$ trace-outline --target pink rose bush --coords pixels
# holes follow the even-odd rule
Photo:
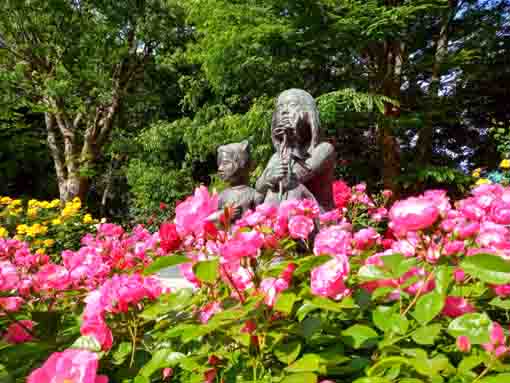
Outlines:
[[[333,185],[335,209],[324,213],[312,200],[284,201],[278,206],[263,204],[246,212],[236,221],[210,219],[218,212],[218,196],[202,186],[177,206],[174,217],[170,218],[153,234],[139,225],[128,232],[114,224],[99,224],[96,233],[83,236],[79,250],[64,250],[58,260],[32,252],[25,242],[0,237],[0,334],[14,355],[18,348],[39,345],[43,351],[27,365],[28,382],[58,382],[155,381],[187,382],[288,381],[417,382],[482,383],[508,380],[510,321],[506,313],[510,308],[510,189],[499,185],[478,185],[466,198],[453,202],[443,190],[432,190],[391,203],[392,193],[387,190],[372,196],[364,183],[351,187],[340,180]],[[155,273],[168,266],[177,266],[194,289],[169,290]],[[13,356],[0,355],[0,363],[14,372]],[[56,327],[49,336],[48,318],[55,314]]]
[[[67,383],[108,383],[108,377],[101,375],[97,375],[98,363],[98,357],[95,353],[85,350],[78,350],[68,349],[63,352],[59,352],[52,354],[42,367],[32,372],[28,378],[27,383],[54,383],[58,382]]]

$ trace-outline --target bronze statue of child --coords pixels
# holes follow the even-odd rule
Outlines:
[[[229,220],[236,220],[241,217],[243,213],[250,209],[253,209],[264,201],[264,196],[253,188],[249,186],[250,159],[249,144],[247,140],[242,142],[229,144],[220,146],[217,151],[218,155],[218,174],[221,179],[229,184],[229,187],[222,191],[219,195],[219,205],[220,211],[214,214],[212,219],[217,220],[227,206],[233,208],[233,213]]]

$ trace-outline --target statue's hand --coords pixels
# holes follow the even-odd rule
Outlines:
[[[272,188],[276,187],[279,183],[281,181],[287,176],[288,170],[288,162],[286,161],[278,160],[270,170],[268,173],[267,178],[267,183],[271,185]]]

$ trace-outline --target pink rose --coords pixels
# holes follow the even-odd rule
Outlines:
[[[31,331],[35,323],[30,320],[21,320],[14,323],[9,326],[6,333],[4,337],[5,341],[12,344],[24,343],[32,340],[33,338],[31,334],[27,330],[27,329]]]
[[[8,261],[0,261],[0,291],[7,291],[12,290],[16,288],[19,281],[19,276],[18,276],[16,267],[12,263]]]
[[[97,316],[85,318],[80,328],[80,333],[84,336],[90,336],[95,338],[100,344],[103,351],[107,351],[110,350],[113,344],[113,336],[111,331],[102,317]]]
[[[314,245],[314,255],[326,255],[349,254],[352,252],[351,247],[352,234],[344,230],[339,226],[332,226],[321,230],[315,238]]]
[[[181,239],[178,234],[175,224],[171,223],[163,223],[160,228],[159,232],[160,238],[160,245],[164,252],[167,253],[171,252],[179,248],[181,241]]]
[[[464,251],[464,242],[462,241],[448,241],[444,246],[443,250],[445,254],[449,256],[452,255],[460,253]]]
[[[0,298],[0,308],[6,311],[13,312],[15,312],[19,310],[23,304],[24,303],[24,299],[20,297],[3,297],[5,298]]]
[[[458,209],[461,214],[466,218],[476,221],[480,221],[482,217],[486,214],[484,208],[478,205],[476,198],[471,197],[466,199],[465,199],[458,202]]]
[[[229,262],[235,262],[244,257],[255,257],[258,253],[259,249],[264,245],[264,236],[259,232],[255,230],[249,231],[240,231],[236,233],[234,237],[220,246],[220,253],[224,261]]]
[[[210,195],[205,185],[195,189],[194,195],[189,197],[178,205],[175,210],[175,221],[178,232],[181,238],[189,234],[193,233],[196,235],[201,234],[204,225],[210,215],[218,210],[218,195]]]
[[[504,297],[510,296],[510,284],[505,284],[507,285],[497,285],[492,287],[494,292],[499,296]]]
[[[210,302],[200,309],[199,314],[199,319],[202,324],[204,324],[208,322],[213,315],[217,313],[222,311],[222,307],[220,302]]]
[[[339,209],[333,209],[333,210],[323,213],[319,215],[319,222],[322,224],[334,223],[338,221],[342,218],[343,214],[342,213]]]
[[[390,199],[393,195],[393,194],[392,190],[386,189],[382,191],[382,194],[385,199]]]
[[[44,364],[42,367],[33,371],[28,378],[27,383],[52,383],[61,382],[84,383],[108,383],[108,378],[103,375],[97,375],[98,363],[98,358],[97,354],[87,350],[71,349],[64,350],[66,351],[53,353]]]
[[[466,353],[470,351],[471,347],[471,344],[468,337],[463,335],[457,338],[456,344],[459,351],[464,352]]]
[[[451,209],[450,201],[445,190],[428,190],[422,195],[425,197],[430,199],[434,202],[440,213],[441,217],[446,217],[448,213]]]
[[[496,322],[493,322],[491,327],[490,336],[491,343],[494,345],[498,345],[506,343],[505,342],[505,336],[502,328],[500,324]]]
[[[340,209],[344,208],[349,203],[352,193],[351,188],[344,182],[339,180],[334,182],[332,186],[334,203],[337,208]]]
[[[353,244],[356,249],[360,250],[364,250],[374,245],[381,236],[372,228],[366,228],[362,229],[356,233],[353,238]]]
[[[188,281],[194,285],[194,286],[198,287],[202,286],[200,281],[195,275],[193,271],[193,263],[189,262],[188,263],[184,263],[179,265],[179,269],[182,276]]]
[[[235,289],[241,292],[254,287],[253,280],[254,275],[249,269],[241,266],[239,262],[234,262],[221,265],[220,271],[222,278],[226,283],[233,284]]]
[[[171,378],[173,374],[173,369],[168,367],[163,369],[162,374],[164,380],[167,379]]]
[[[271,278],[266,278],[261,281],[260,285],[260,289],[264,296],[264,301],[268,307],[273,307],[275,303],[279,293],[289,288],[289,282],[281,278],[273,278],[269,277]]]
[[[451,296],[446,297],[444,307],[442,311],[443,315],[454,318],[461,316],[467,313],[476,312],[475,308],[463,297]]]
[[[311,273],[311,290],[313,294],[338,300],[344,297],[350,293],[350,290],[345,286],[344,282],[347,278],[350,270],[348,259],[346,256],[337,256],[337,257],[313,269]]]
[[[289,231],[292,238],[306,240],[314,228],[314,224],[312,219],[306,216],[300,215],[292,216],[289,221]]]
[[[389,214],[390,222],[389,227],[396,233],[400,235],[404,235],[408,232],[421,230],[429,227],[436,221],[439,215],[439,211],[434,200],[429,198],[421,197],[412,197],[405,200],[399,201],[394,204],[390,210]]]
[[[477,222],[471,222],[467,223],[462,223],[455,227],[454,232],[458,237],[459,239],[463,240],[473,236],[474,235],[480,230],[480,224]]]
[[[465,277],[465,272],[461,269],[456,269],[453,274],[454,278],[457,283],[462,283]]]
[[[70,276],[68,270],[64,267],[59,265],[53,264],[48,264],[43,266],[35,276],[36,285],[34,286],[37,291],[44,290],[50,290],[63,291],[67,289],[71,283]]]

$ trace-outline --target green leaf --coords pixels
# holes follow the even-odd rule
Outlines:
[[[396,274],[397,269],[400,264],[404,261],[405,257],[401,254],[395,253],[397,254],[392,254],[381,257],[381,259],[386,269],[390,270],[392,274]]]
[[[421,325],[425,325],[429,322],[441,312],[444,306],[445,299],[443,295],[434,291],[422,296],[421,296],[417,302],[414,310],[413,315],[418,321]]]
[[[300,322],[311,312],[315,310],[319,309],[319,307],[315,305],[308,302],[301,305],[297,311],[296,314],[297,317]]]
[[[372,314],[372,320],[376,326],[376,327],[385,332],[391,327],[390,321],[388,319],[394,312],[394,308],[389,306],[383,306],[381,305],[376,307]]]
[[[303,334],[305,338],[309,338],[318,331],[322,328],[322,323],[320,319],[318,318],[312,317],[304,320],[301,324],[302,330],[303,330]]]
[[[94,352],[100,352],[102,348],[100,343],[99,342],[95,337],[91,336],[81,336],[68,348],[77,349],[83,349],[88,350]]]
[[[318,380],[317,375],[309,372],[303,372],[305,373],[294,374],[286,376],[281,382],[282,383],[317,383]]]
[[[456,338],[463,335],[468,337],[472,345],[473,344],[479,344],[488,343],[490,339],[490,333],[491,319],[484,313],[468,313],[453,320],[448,327],[448,333]]]
[[[419,259],[412,257],[411,258],[407,258],[400,263],[397,267],[396,272],[396,277],[400,277],[404,274],[408,272],[412,268],[417,265]],[[387,257],[382,257],[382,259],[386,258]]]
[[[403,364],[408,365],[412,365],[411,361],[407,358],[398,356],[390,356],[380,360],[367,370],[367,376],[376,375],[380,375],[389,368],[395,366],[399,366]]]
[[[510,283],[510,262],[505,260],[499,256],[488,254],[477,254],[469,257],[465,257],[461,263],[460,266],[466,273],[487,283],[494,284],[505,284]]]
[[[381,269],[374,265],[364,265],[359,269],[358,273],[358,277],[363,280],[372,280],[389,279],[393,278],[391,274]]]
[[[465,357],[462,360],[459,364],[457,370],[461,373],[465,374],[465,373],[470,371],[474,368],[478,366],[486,361],[485,357],[479,355],[475,356],[476,355],[473,355]]]
[[[112,363],[116,365],[121,365],[130,354],[131,354],[132,350],[132,344],[129,342],[122,342],[113,353],[112,356]]]
[[[212,283],[216,281],[219,276],[219,269],[218,271],[219,264],[219,260],[215,259],[217,260],[205,261],[199,262],[194,265],[193,270],[196,276],[200,281],[208,283]]]
[[[180,264],[190,262],[190,260],[187,256],[183,255],[173,255],[171,256],[163,256],[158,258],[143,271],[144,275],[154,274],[162,269],[174,266]]]
[[[318,355],[314,354],[306,354],[286,368],[287,371],[296,373],[301,372],[321,372],[321,359]]]
[[[344,301],[338,302],[336,302],[331,300],[327,298],[317,296],[312,299],[311,304],[315,305],[316,307],[324,310],[338,312],[342,312],[345,307],[342,303]]]
[[[414,359],[413,364],[417,372],[421,374],[426,376],[437,375],[442,371],[448,368],[449,365],[449,361],[447,357],[441,354],[431,359],[427,358],[418,357]]]
[[[405,378],[400,380],[399,379],[399,383],[424,383],[424,381],[420,379],[414,378]]]
[[[367,345],[367,342],[374,339],[378,337],[378,335],[376,331],[370,327],[363,325],[356,324],[341,332],[344,338],[345,338],[347,343],[351,345],[357,349]]]
[[[160,369],[168,367],[176,367],[180,360],[185,358],[185,355],[179,352],[175,352],[169,349],[160,349],[155,352],[152,357],[150,361],[143,366],[137,375],[149,378],[155,372]]]
[[[175,292],[176,293],[166,294],[159,297],[157,302],[145,308],[143,312],[138,315],[143,318],[149,320],[154,320],[166,314],[171,311],[178,311],[188,307],[191,303],[192,292],[191,289],[180,289]]]
[[[499,297],[496,297],[489,302],[490,305],[495,306],[501,308],[505,310],[510,310],[510,299],[508,300],[504,300]]]
[[[412,335],[412,339],[417,343],[421,345],[433,345],[436,337],[438,336],[442,329],[442,325],[436,323],[426,326],[422,327],[416,330]]]
[[[379,377],[364,377],[362,378],[357,379],[352,383],[392,383],[392,381],[385,378]]]
[[[317,256],[313,255],[304,258],[299,261],[299,265],[295,271],[294,271],[293,275],[297,276],[306,273],[312,269],[321,265],[327,262],[333,258],[327,255],[323,255]]]
[[[403,334],[407,331],[409,323],[407,319],[403,317],[398,313],[395,312],[395,307],[383,306],[377,306],[375,310],[372,313],[372,319],[377,328],[384,332],[392,332],[396,333]]]
[[[505,383],[510,381],[510,373],[502,373],[495,375],[486,377],[478,381],[480,383]]]
[[[435,282],[436,288],[435,288],[437,292],[445,296],[447,294],[448,288],[452,280],[452,273],[453,273],[450,267],[443,265],[438,267],[435,274]]]
[[[275,310],[281,312],[288,314],[292,312],[293,305],[297,299],[297,295],[291,292],[283,291],[285,292],[280,293],[276,300],[274,307]]]
[[[278,360],[287,365],[288,365],[295,361],[299,354],[301,350],[301,342],[297,341],[294,341],[282,344],[282,342],[276,346],[273,351]]]

